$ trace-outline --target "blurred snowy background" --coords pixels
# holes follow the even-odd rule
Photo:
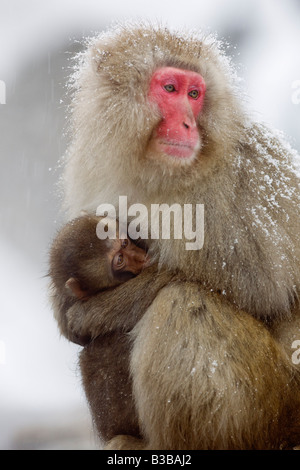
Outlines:
[[[172,0],[142,2],[138,0],[116,0],[109,2],[101,0],[0,0],[0,78],[6,85],[6,104],[0,104],[0,293],[0,449],[54,449],[93,448],[98,444],[93,435],[91,422],[81,387],[77,363],[78,347],[60,338],[47,300],[47,256],[50,242],[62,218],[58,214],[60,202],[55,192],[55,185],[59,176],[58,161],[65,151],[67,139],[64,135],[66,98],[64,86],[70,70],[70,57],[81,48],[80,39],[106,28],[115,20],[138,19],[160,20],[171,27],[201,29],[217,33],[229,43],[228,53],[233,55],[244,84],[250,106],[265,121],[287,133],[293,146],[300,148],[300,92],[296,87],[300,87],[300,0],[186,0],[180,3]],[[0,95],[0,102],[4,103],[4,97]]]

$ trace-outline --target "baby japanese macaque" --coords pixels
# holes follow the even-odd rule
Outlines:
[[[143,271],[147,278],[141,277],[141,285],[132,288],[130,298],[141,315],[149,305],[159,289],[165,285],[171,276],[157,276],[155,265],[144,270],[150,263],[146,251],[128,238],[126,233],[119,234],[119,238],[101,240],[97,235],[97,224],[105,223],[103,218],[91,215],[85,215],[71,221],[62,228],[54,240],[50,252],[51,302],[62,333],[69,339],[83,346],[80,363],[83,385],[92,410],[97,408],[97,415],[94,420],[102,439],[107,440],[120,433],[128,432],[132,435],[139,436],[139,428],[132,395],[132,384],[129,372],[129,359],[130,341],[127,332],[132,329],[137,320],[137,315],[124,315],[124,324],[120,329],[113,326],[120,315],[118,308],[112,308],[113,288],[130,280]],[[70,328],[66,314],[72,305],[79,303],[87,304],[96,295],[101,295],[104,304],[95,309],[94,321],[100,331],[103,317],[112,322],[110,327],[102,334],[94,327],[95,335],[79,335]],[[120,309],[125,304],[122,294],[118,299]],[[150,301],[142,300],[146,292],[150,294]],[[129,294],[125,292],[125,299]]]
[[[73,220],[63,227],[53,242],[50,255],[50,275],[58,293],[62,298],[63,304],[69,304],[70,301],[87,299],[98,292],[111,288],[126,281],[140,273],[149,262],[146,251],[138,246],[125,234],[119,234],[119,238],[101,240],[97,235],[97,225],[102,223],[103,218],[91,215],[85,215]]]

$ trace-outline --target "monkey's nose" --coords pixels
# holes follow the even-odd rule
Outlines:
[[[182,119],[182,124],[185,129],[190,130],[188,129],[193,130],[195,127],[196,129],[196,121],[191,109],[189,108],[191,107],[187,106],[186,107],[183,112]]]
[[[196,123],[196,121],[191,119],[186,119],[182,122],[183,128],[187,131],[191,131],[191,132],[195,130],[197,126]]]

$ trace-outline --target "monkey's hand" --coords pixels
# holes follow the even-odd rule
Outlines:
[[[66,326],[64,334],[69,340],[82,345],[86,344],[98,336],[117,330],[124,331],[131,331],[155,298],[159,290],[172,280],[173,275],[165,271],[158,272],[158,266],[154,265],[145,269],[137,276],[118,286],[99,293],[85,300],[78,300],[68,309],[65,320]]]

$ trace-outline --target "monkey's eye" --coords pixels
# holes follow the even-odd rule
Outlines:
[[[175,86],[171,84],[168,84],[164,86],[164,89],[168,92],[170,93],[175,91]]]
[[[125,240],[121,240],[121,246],[122,248],[126,248],[127,247],[129,242],[128,243],[128,239],[123,239]]]
[[[197,99],[199,96],[199,91],[195,89],[195,90],[190,91],[188,94],[188,95],[194,99]]]
[[[117,253],[113,259],[113,266],[118,269],[122,268],[124,264],[124,257],[122,253]]]

